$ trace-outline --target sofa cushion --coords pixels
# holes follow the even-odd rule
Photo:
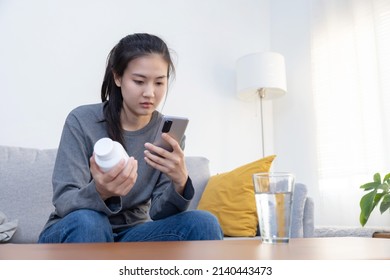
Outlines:
[[[209,181],[198,205],[198,209],[202,210],[206,210],[217,216],[225,236],[233,236],[248,237],[257,235],[258,221],[254,195],[254,190],[252,177],[253,173],[268,172],[275,157],[276,156],[270,156],[265,158],[246,164],[231,171],[212,176]]]
[[[18,227],[10,242],[15,243],[34,243],[37,241],[39,234],[53,209],[52,202],[52,187],[51,178],[57,149],[52,149],[42,150],[25,148],[0,146],[0,187],[1,191],[0,200],[0,209],[7,217],[9,221],[18,220]]]

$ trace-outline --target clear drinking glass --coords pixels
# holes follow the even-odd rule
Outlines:
[[[295,177],[292,173],[284,172],[271,172],[267,173],[259,173],[253,174],[253,179],[257,211],[260,229],[261,237],[264,243],[288,243],[290,238],[291,225],[292,205],[293,192]]]

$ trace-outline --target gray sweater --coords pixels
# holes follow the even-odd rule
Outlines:
[[[81,106],[75,109],[68,115],[63,129],[53,174],[53,203],[56,209],[50,216],[45,228],[51,225],[69,213],[78,209],[87,208],[105,213],[109,218],[114,230],[144,222],[151,219],[155,220],[164,218],[186,210],[194,194],[194,189],[189,178],[182,196],[175,191],[172,181],[164,174],[146,164],[144,160],[144,143],[152,142],[162,116],[159,112],[155,111],[148,125],[137,131],[124,131],[125,148],[130,156],[134,157],[138,162],[138,176],[135,185],[127,195],[122,197],[113,197],[103,201],[97,192],[95,184],[90,172],[89,159],[93,152],[93,147],[96,141],[103,137],[108,137],[103,114],[103,103]],[[180,146],[184,147],[184,138]]]

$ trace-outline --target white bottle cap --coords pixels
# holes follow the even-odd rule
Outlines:
[[[96,142],[94,146],[95,160],[98,165],[103,172],[106,172],[119,163],[121,159],[125,159],[126,164],[129,156],[123,147],[119,142],[113,141],[109,138],[102,138]]]
[[[94,148],[94,149],[96,156],[98,156],[100,160],[108,160],[114,157],[115,152],[114,148],[114,144],[112,140],[109,138],[102,138],[96,142]]]

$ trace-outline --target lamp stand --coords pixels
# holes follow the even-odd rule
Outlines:
[[[264,139],[264,132],[263,115],[263,106],[262,101],[263,103],[263,99],[265,96],[265,89],[263,88],[261,88],[257,90],[258,96],[259,96],[260,106],[261,124],[261,131],[262,147],[262,151],[263,159],[265,156]]]

